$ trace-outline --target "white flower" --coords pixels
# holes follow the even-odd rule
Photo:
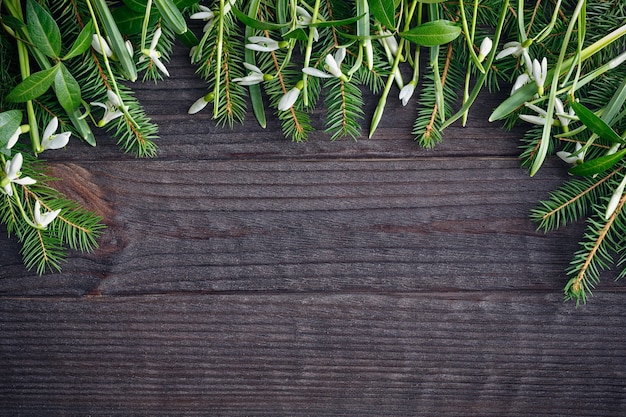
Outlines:
[[[23,160],[21,153],[17,153],[12,160],[6,161],[4,169],[4,177],[0,181],[0,185],[2,188],[3,192],[9,196],[13,195],[11,183],[15,183],[21,185],[31,185],[36,183],[36,181],[29,177],[20,178],[21,174],[20,170],[22,166]]]
[[[34,208],[34,221],[35,225],[43,229],[44,229],[58,216],[62,209],[58,209],[54,211],[48,211],[44,213],[41,212],[41,206],[39,200],[36,200]]]
[[[117,118],[123,115],[123,111],[118,110],[123,107],[118,96],[111,90],[107,90],[107,94],[108,100],[106,103],[96,102],[92,102],[89,104],[104,108],[105,112],[102,119],[98,122],[98,126],[101,127],[105,126],[108,122]]]
[[[533,60],[532,65],[532,77],[535,81],[537,85],[537,88],[539,96],[542,96],[544,92],[544,85],[547,78],[547,60],[545,56],[541,62],[536,59]]]
[[[268,37],[260,36],[252,36],[247,39],[250,43],[245,45],[245,47],[251,50],[262,52],[269,52],[277,50],[281,48],[282,43],[274,40]]]
[[[157,45],[162,33],[160,26],[155,31],[149,49],[143,49],[142,51],[143,55],[140,57],[139,62],[143,61],[147,58],[151,59],[152,61],[163,74],[169,77],[170,75],[167,69],[164,64],[160,61],[161,53],[156,50]]]
[[[345,58],[346,52],[345,48],[338,48],[334,55],[328,54],[325,58],[325,68],[330,74],[324,72],[314,68],[310,67],[306,67],[302,69],[303,72],[309,75],[322,78],[328,78],[335,77],[340,79],[344,81],[348,81],[348,78],[342,73],[341,68],[341,64]]]
[[[203,5],[199,5],[200,11],[195,13],[190,16],[190,19],[202,20],[207,22],[203,28],[203,32],[206,32],[210,28],[214,21],[215,13],[209,8]]]
[[[412,96],[414,92],[416,85],[415,80],[414,82],[413,80],[408,83],[401,89],[399,94],[399,98],[402,102],[403,107],[404,105],[405,107],[409,100]]]
[[[515,41],[504,44],[504,48],[501,52],[497,54],[495,59],[498,60],[507,56],[512,55],[518,58],[527,48],[523,46],[520,42]]]
[[[94,50],[102,55],[106,55],[108,57],[112,57],[113,53],[105,39],[97,34],[92,34],[92,40],[91,45]]]
[[[512,95],[519,89],[530,82],[530,78],[527,73],[521,73],[517,78],[512,88],[510,95]]]
[[[478,58],[479,62],[482,62],[489,53],[491,51],[493,44],[492,40],[488,37],[485,37],[481,43],[479,50]]]
[[[208,103],[212,101],[214,96],[213,92],[211,92],[203,96],[198,99],[192,104],[188,110],[188,114],[193,114],[197,113],[206,107]]]
[[[234,78],[233,81],[243,86],[255,85],[265,81],[271,80],[273,78],[270,74],[266,75],[257,67],[244,61],[243,65],[251,72],[247,76],[240,78]]]
[[[298,23],[296,25],[297,28],[305,28],[310,25],[312,20],[312,16],[308,12],[307,10],[300,6],[296,6],[296,11]],[[316,27],[314,30],[313,38],[314,42],[319,40],[319,33]]]
[[[287,92],[281,99],[278,104],[277,109],[280,111],[285,111],[291,108],[295,103],[298,98],[302,88],[303,88],[303,84],[301,80],[297,85]]]
[[[581,164],[584,160],[585,152],[579,152],[582,148],[581,144],[577,142],[575,146],[575,151],[572,153],[565,151],[560,151],[555,154],[565,162],[569,164]]]
[[[577,120],[574,110],[570,106],[567,114],[565,111],[564,106],[561,100],[557,97],[555,100],[555,113],[558,118],[560,125],[564,128],[566,128],[572,120]]]
[[[68,132],[64,132],[57,134],[56,133],[58,126],[58,120],[55,115],[50,121],[46,127],[43,134],[43,138],[41,142],[41,147],[39,152],[49,149],[58,149],[66,146],[72,133]]]

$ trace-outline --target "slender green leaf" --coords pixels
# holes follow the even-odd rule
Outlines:
[[[379,21],[386,27],[391,30],[395,29],[395,8],[394,3],[388,0],[368,0],[370,12]]]
[[[66,60],[80,55],[83,53],[90,47],[94,30],[93,21],[90,20],[83,28],[68,53],[61,59]]]
[[[61,63],[60,63],[54,79],[54,87],[55,93],[60,104],[65,109],[67,113],[71,113],[81,105],[81,92],[79,84],[66,67]]]
[[[585,176],[595,175],[613,167],[617,163],[626,155],[626,148],[614,154],[607,155],[596,158],[570,168],[569,172],[574,175]]]
[[[134,82],[137,78],[137,69],[133,58],[126,47],[124,39],[121,34],[117,23],[110,11],[109,6],[105,0],[91,0],[99,15],[110,43],[110,47],[117,57],[126,76],[129,80]]]
[[[54,80],[58,66],[55,66],[48,69],[37,72],[32,74],[20,83],[6,96],[6,100],[10,102],[23,102],[37,98],[48,90]]]
[[[20,126],[22,119],[22,115],[21,111],[17,110],[11,110],[0,113],[0,148],[5,148],[9,140]]]
[[[453,22],[446,20],[435,20],[417,26],[408,31],[402,32],[399,35],[403,38],[408,40],[421,46],[436,46],[448,43],[457,38],[461,33],[461,28]]]
[[[503,119],[513,112],[520,108],[526,102],[531,100],[538,90],[535,81],[520,88],[512,95],[503,101],[492,113],[488,120],[491,122]]]
[[[133,11],[141,13],[144,13],[146,9],[147,5],[147,0],[123,0],[123,2],[127,7]]]
[[[613,143],[623,143],[624,141],[616,132],[601,119],[583,105],[574,100],[570,100],[569,103],[581,122],[586,126],[594,133],[603,138]]]
[[[53,58],[57,58],[61,51],[61,36],[59,28],[54,19],[43,7],[33,0],[26,1],[26,16],[27,26],[32,43],[42,52],[47,56]]]
[[[154,0],[155,4],[163,19],[166,25],[171,29],[177,34],[181,34],[186,32],[188,30],[184,16],[182,14],[176,5],[172,0]]]
[[[279,24],[270,22],[265,22],[257,20],[245,14],[234,7],[230,9],[242,23],[248,27],[259,30],[278,30],[287,27],[288,25],[287,23],[283,24]]]

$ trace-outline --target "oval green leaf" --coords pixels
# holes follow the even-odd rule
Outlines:
[[[371,14],[373,14],[376,19],[390,30],[395,30],[395,7],[393,2],[388,0],[368,0],[369,8]]]
[[[67,113],[73,113],[81,104],[81,92],[79,84],[69,71],[63,64],[59,64],[58,70],[55,75],[54,86],[55,93],[60,104],[65,109]]]
[[[61,50],[61,36],[59,28],[54,19],[41,5],[32,0],[28,0],[26,4],[26,17],[28,30],[31,40],[35,47],[47,56],[53,58],[57,58]]]
[[[61,59],[66,60],[78,56],[82,54],[90,47],[94,30],[93,21],[90,20],[82,29],[79,35],[66,55]]]
[[[10,102],[23,102],[37,98],[48,90],[54,80],[58,66],[55,66],[48,69],[37,72],[32,74],[20,83],[6,96],[6,100]]]
[[[595,175],[613,167],[617,163],[626,155],[626,148],[614,154],[603,156],[587,161],[582,164],[570,168],[569,172],[574,175],[585,176]]]
[[[417,26],[408,31],[402,32],[399,35],[403,38],[421,46],[429,47],[441,45],[451,42],[461,34],[461,28],[453,22],[446,20],[435,20]]]
[[[22,115],[21,111],[17,110],[11,110],[0,113],[0,148],[5,148],[9,140],[20,126],[22,119]]]
[[[583,105],[573,100],[569,100],[569,103],[581,122],[593,132],[602,138],[614,143],[624,143],[624,140],[608,125],[591,111]]]

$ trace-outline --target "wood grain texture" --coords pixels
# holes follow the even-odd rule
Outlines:
[[[584,224],[544,236],[528,219],[529,210],[567,177],[561,162],[551,159],[532,180],[518,165],[517,135],[485,121],[498,96],[483,95],[467,128],[452,127],[436,150],[420,150],[409,134],[413,113],[393,99],[374,139],[331,141],[321,132],[306,143],[291,143],[283,137],[275,120],[263,131],[251,119],[231,130],[215,127],[206,115],[188,116],[185,110],[205,89],[179,53],[170,66],[173,77],[162,83],[138,86],[138,97],[161,128],[157,158],[142,161],[121,153],[107,136],[99,136],[97,149],[75,142],[67,150],[49,154],[50,167],[64,192],[105,217],[108,227],[94,254],[71,253],[62,273],[40,277],[22,267],[15,241],[1,236],[0,262],[0,416],[186,416],[382,416],[619,416],[626,411],[626,291],[608,275],[586,307],[562,303],[564,274]],[[370,97],[365,105],[368,115],[377,103]],[[312,115],[321,129],[323,110]]]

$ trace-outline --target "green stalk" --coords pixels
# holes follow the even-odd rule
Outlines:
[[[248,87],[254,114],[260,126],[264,128],[266,127],[266,117],[263,100],[261,93],[261,88],[259,84],[255,84]],[[249,5],[248,16],[252,18],[256,18],[260,6],[261,0],[251,0]],[[255,54],[253,50],[245,48],[244,55],[244,61],[256,66]],[[244,39],[248,39],[249,37],[254,35],[254,28],[246,25]]]
[[[319,12],[320,0],[315,0],[315,2],[311,17],[311,25],[309,29],[309,35],[307,40],[307,44],[305,52],[304,61],[303,67],[309,67],[312,51],[313,39],[314,33],[316,29],[314,25],[317,19]],[[304,85],[302,93],[303,93],[303,104],[308,107],[308,92],[307,85],[308,75],[304,72],[302,78]]]
[[[217,118],[219,113],[220,95],[221,69],[222,62],[223,44],[224,18],[224,0],[219,0],[220,8],[220,14],[218,24],[217,43],[216,70],[214,90],[214,118]]]
[[[462,26],[466,41],[468,46],[468,50],[471,58],[474,63],[478,69],[481,73],[485,73],[485,70],[478,58],[474,49],[473,44],[473,29],[471,34],[467,24],[467,19],[465,14],[464,5],[464,1],[460,0],[459,3],[461,18]]]
[[[554,74],[551,84],[551,88],[546,111],[546,122],[543,128],[542,135],[538,150],[530,170],[530,177],[534,176],[542,165],[547,153],[551,136],[552,124],[549,122],[553,119],[554,109],[554,103],[558,87],[558,82],[564,58],[574,26],[578,21],[578,15],[586,4],[586,0],[579,0],[573,14],[569,25],[566,31],[560,53],[556,64],[554,68]]]

